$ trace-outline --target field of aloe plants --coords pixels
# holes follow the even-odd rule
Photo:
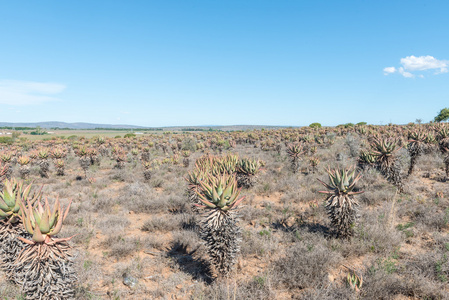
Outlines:
[[[412,124],[376,126],[369,125],[220,132],[164,132],[124,138],[91,137],[54,138],[44,141],[18,140],[0,149],[0,299],[380,299],[449,299],[449,124]]]

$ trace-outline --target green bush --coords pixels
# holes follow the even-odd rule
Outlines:
[[[315,122],[316,123],[312,123],[308,126],[311,128],[320,128],[323,126],[319,123]]]
[[[13,143],[13,139],[10,137],[0,137],[0,143],[4,144],[8,144],[9,145]]]
[[[335,127],[339,128],[351,128],[355,126],[353,123],[346,123],[344,124],[340,124]]]
[[[31,130],[30,135],[45,135],[49,133],[46,132],[32,131]]]
[[[124,138],[132,138],[137,136],[133,133],[128,133],[124,135]]]
[[[439,122],[446,121],[449,119],[449,108],[443,108],[439,113],[434,119],[435,122]]]

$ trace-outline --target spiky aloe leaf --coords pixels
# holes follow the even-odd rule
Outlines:
[[[9,180],[7,178],[4,182],[4,188],[3,192],[0,192],[0,219],[5,219],[9,222],[13,223],[17,222],[20,217],[20,203],[24,200],[29,200],[33,203],[42,196],[41,190],[36,193],[30,197],[29,195],[31,188],[31,184],[25,187],[22,181],[17,181],[14,179]]]
[[[43,243],[47,244],[68,239],[53,239],[52,237],[60,232],[63,220],[66,218],[71,205],[71,200],[64,213],[61,207],[59,199],[56,200],[53,211],[51,210],[47,198],[43,207],[40,202],[33,206],[28,202],[26,207],[24,202],[20,203],[23,216],[22,218],[23,224],[28,233],[33,235],[32,241],[27,241],[30,243]]]
[[[356,184],[361,178],[361,174],[355,174],[355,169],[349,168],[351,169],[340,169],[342,170],[334,169],[335,170],[328,169],[329,184],[324,182],[319,179],[317,180],[321,183],[328,189],[333,192],[325,191],[319,191],[319,193],[323,193],[328,194],[332,193],[339,194],[359,194],[364,192],[352,192]]]
[[[237,201],[240,203],[241,199],[237,200],[237,199],[240,193],[240,189],[238,189],[236,181],[235,176],[223,175],[219,177],[212,177],[208,178],[210,182],[202,181],[200,183],[200,189],[197,193],[199,197],[200,201],[210,208],[218,208],[222,210],[228,210],[236,206]]]

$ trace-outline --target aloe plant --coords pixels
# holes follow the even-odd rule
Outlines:
[[[319,191],[319,193],[327,194],[326,205],[327,213],[336,232],[337,236],[347,238],[353,234],[353,227],[356,221],[357,215],[357,209],[358,203],[354,196],[357,194],[363,193],[363,191],[355,191],[355,187],[357,183],[361,178],[361,174],[355,174],[355,168],[349,169],[340,169],[328,170],[329,183],[326,183],[318,179],[329,191]]]
[[[59,200],[57,198],[52,210],[47,199],[43,204],[39,201],[32,205],[29,201],[22,201],[20,205],[22,214],[22,222],[25,229],[29,233],[30,237],[18,237],[25,245],[24,249],[20,252],[12,269],[9,273],[11,279],[20,285],[23,293],[27,294],[27,299],[74,299],[74,284],[76,281],[76,276],[68,242],[73,237],[63,238],[57,238],[56,235],[61,231],[63,222],[67,216],[70,206],[70,202],[65,211],[61,207]]]
[[[239,196],[241,191],[237,187],[237,183],[235,177],[231,175],[223,175],[219,177],[209,177],[200,182],[200,188],[198,192],[198,199],[203,203],[196,205],[206,210],[200,225],[201,230],[200,234],[201,238],[205,241],[212,264],[220,274],[225,276],[230,273],[236,261],[237,255],[240,250],[241,230],[237,225],[237,220],[234,211],[244,198]]]

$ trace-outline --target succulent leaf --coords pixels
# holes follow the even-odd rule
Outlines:
[[[328,193],[343,194],[350,194],[361,193],[359,192],[352,192],[356,184],[361,177],[361,174],[355,174],[355,170],[349,169],[345,170],[345,169],[340,170],[336,169],[332,170],[328,169],[329,184],[324,182],[319,179],[317,180],[321,183],[328,189],[334,192],[320,191],[318,193],[323,193],[330,194]]]
[[[207,207],[212,208],[218,208],[225,211],[230,209],[235,206],[236,200],[240,193],[240,189],[237,189],[237,183],[235,177],[225,174],[220,177],[212,177],[208,178],[209,184],[205,181],[200,182],[200,191],[198,192],[199,198]]]
[[[43,243],[47,244],[52,243],[59,240],[51,237],[59,233],[62,227],[62,223],[68,213],[71,204],[71,200],[65,212],[62,211],[59,199],[56,200],[53,210],[51,210],[47,199],[46,199],[43,207],[40,202],[33,206],[28,201],[28,205],[26,208],[24,202],[21,202],[21,207],[23,214],[22,220],[25,228],[33,237],[31,243]]]

